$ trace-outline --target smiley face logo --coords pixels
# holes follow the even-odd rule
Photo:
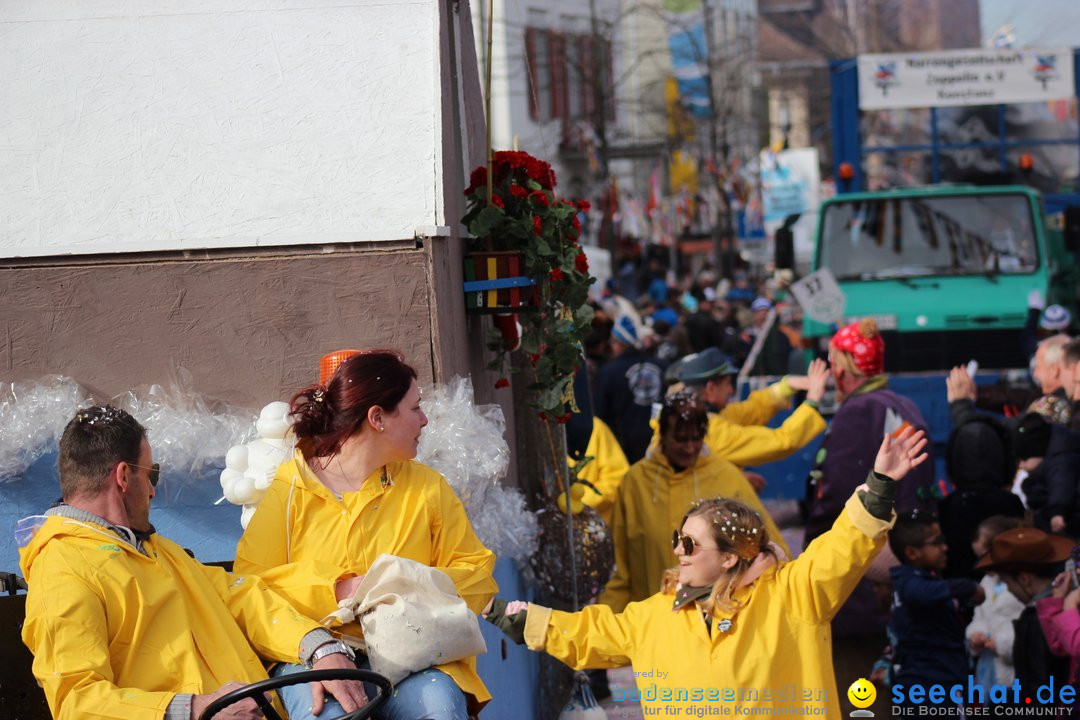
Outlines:
[[[857,708],[866,708],[873,704],[876,698],[876,689],[874,685],[865,678],[859,678],[848,687],[847,696],[852,705]]]

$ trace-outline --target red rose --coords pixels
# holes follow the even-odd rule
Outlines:
[[[557,418],[558,424],[565,424],[569,422],[572,416],[569,412],[562,416]]]
[[[514,183],[510,188],[510,192],[514,197],[519,198],[523,198],[529,195],[528,191],[523,187]]]
[[[587,212],[591,209],[591,204],[586,200],[582,200],[577,202],[577,207],[579,211]]]
[[[538,191],[533,191],[530,195],[531,199],[536,201],[539,204],[545,207],[549,207],[550,204],[547,196],[544,192]]]
[[[538,354],[532,354],[530,357],[530,361],[533,366],[535,366],[538,362],[541,357],[541,354],[537,353]]]
[[[509,386],[509,380],[505,378],[501,378],[496,381],[495,386],[494,384],[495,389],[499,389],[504,388]]]
[[[575,266],[578,271],[584,274],[588,272],[588,261],[584,251],[575,257]]]
[[[533,223],[534,233],[539,237],[542,233],[542,219],[538,216],[533,216]]]
[[[576,214],[572,218],[572,228],[580,234],[581,228],[581,224]]]
[[[562,270],[559,266],[555,268],[550,271],[550,279],[554,282],[560,282],[564,279]]]
[[[491,204],[495,206],[500,208],[505,209],[505,204],[502,198],[498,194],[493,194],[491,198]]]
[[[486,167],[480,166],[474,170],[470,176],[470,184],[465,192],[466,196],[472,193],[481,186],[486,186],[487,180],[487,172]]]

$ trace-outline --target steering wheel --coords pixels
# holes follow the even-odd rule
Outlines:
[[[379,691],[368,703],[358,710],[339,717],[333,720],[366,720],[389,699],[393,686],[389,679],[382,675],[369,670],[355,669],[327,669],[306,671],[281,676],[253,683],[217,698],[204,711],[198,720],[208,720],[227,707],[243,699],[253,698],[268,720],[283,720],[281,716],[264,695],[268,691],[297,684],[301,684],[331,680],[355,680],[371,683],[378,686]]]

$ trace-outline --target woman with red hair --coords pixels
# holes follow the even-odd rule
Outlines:
[[[337,610],[339,601],[352,597],[370,565],[383,553],[425,564],[448,575],[469,608],[478,613],[498,589],[491,575],[496,557],[478,540],[458,498],[441,474],[414,460],[422,430],[427,423],[414,370],[396,352],[373,351],[355,354],[340,365],[326,383],[304,388],[291,399],[291,414],[297,445],[294,456],[281,465],[238,545],[235,572],[258,575],[305,614],[318,620]],[[469,657],[414,673],[396,685],[392,699],[375,715],[381,720],[420,718],[463,720],[491,698],[476,671],[475,658]],[[316,686],[297,685],[279,692],[293,720],[323,713],[323,699]],[[344,714],[331,700],[327,718]],[[362,635],[357,625],[342,627],[344,634]],[[276,675],[305,669],[295,665],[277,669]]]

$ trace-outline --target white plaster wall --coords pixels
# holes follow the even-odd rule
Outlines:
[[[439,37],[437,0],[147,0],[0,0],[0,257],[150,250],[410,239],[418,229],[447,224],[442,217]]]

